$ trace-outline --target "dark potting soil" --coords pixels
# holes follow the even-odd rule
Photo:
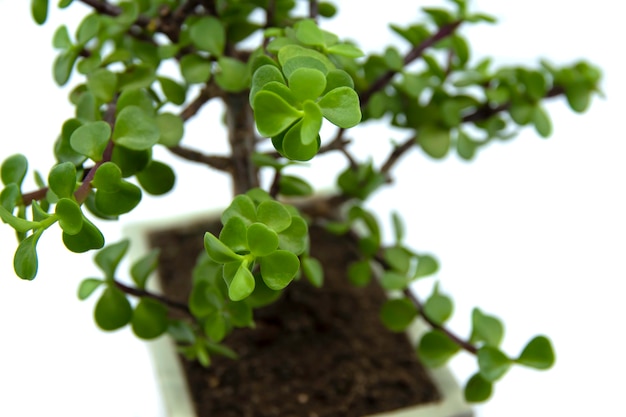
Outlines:
[[[438,400],[439,394],[415,354],[415,350],[404,333],[392,333],[383,326],[379,318],[380,308],[386,297],[382,289],[374,282],[358,289],[345,278],[346,266],[358,256],[344,238],[331,234],[318,227],[311,227],[311,254],[324,266],[325,280],[323,288],[314,288],[305,278],[291,283],[277,303],[255,310],[255,329],[236,329],[224,342],[239,354],[237,361],[214,355],[209,369],[181,358],[199,417],[359,417]],[[203,236],[206,230],[215,230],[217,226],[200,225],[152,234],[152,246],[161,248],[159,275],[164,292],[171,298],[185,300],[190,290],[191,271],[203,246]]]

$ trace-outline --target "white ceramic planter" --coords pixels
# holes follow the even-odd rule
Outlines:
[[[162,337],[149,342],[157,375],[164,406],[168,417],[197,417],[194,408],[182,367],[179,361],[174,342],[169,337]],[[462,390],[449,369],[445,367],[434,369],[426,369],[443,398],[439,402],[415,406],[365,417],[473,417],[474,413],[471,408],[464,400]],[[132,261],[149,251],[147,236],[150,232],[196,223],[211,217],[205,212],[165,220],[139,223],[125,227],[124,234],[131,240],[130,257]],[[418,318],[408,330],[410,340],[418,340],[420,334],[427,330],[426,324]],[[158,280],[153,277],[149,281],[150,290],[160,291]]]

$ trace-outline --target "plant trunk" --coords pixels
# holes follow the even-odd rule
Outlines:
[[[237,93],[229,93],[225,95],[224,100],[226,108],[226,121],[228,132],[229,143],[232,151],[232,169],[231,173],[233,184],[234,195],[242,194],[251,189],[259,186],[259,180],[258,169],[250,159],[255,150],[257,137],[255,131],[254,119],[252,109],[249,104],[248,91]]]

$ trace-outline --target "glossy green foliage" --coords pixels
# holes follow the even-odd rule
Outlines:
[[[303,218],[293,209],[273,199],[267,194],[257,189],[248,193],[237,196],[222,215],[223,228],[218,237],[208,232],[204,238],[206,252],[211,260],[223,266],[223,275],[228,287],[228,294],[233,301],[244,300],[254,292],[256,285],[256,280],[252,272],[254,266],[258,263],[262,280],[269,289],[276,291],[281,290],[293,280],[300,268],[300,261],[298,256],[303,255],[307,244],[307,225]],[[322,282],[320,268],[309,260],[307,276],[315,282]]]
[[[137,338],[152,339],[168,332],[178,343],[183,355],[208,367],[212,355],[237,356],[220,342],[235,328],[253,326],[253,309],[274,302],[290,282],[303,276],[318,287],[324,284],[323,266],[309,255],[308,220],[313,221],[281,199],[313,195],[313,179],[289,169],[302,169],[321,152],[340,152],[348,162],[337,171],[338,201],[349,203],[323,219],[329,230],[352,237],[361,257],[346,267],[349,280],[356,286],[368,285],[374,276],[385,290],[405,295],[388,301],[380,311],[381,320],[391,331],[403,331],[420,315],[432,328],[419,340],[418,353],[425,365],[440,367],[462,348],[476,355],[478,370],[465,384],[465,398],[473,403],[487,400],[495,384],[514,363],[540,370],[553,366],[555,355],[549,338],[535,336],[515,358],[501,351],[505,325],[497,318],[474,308],[469,339],[457,338],[447,326],[455,305],[435,282],[432,293],[422,301],[410,294],[412,281],[436,275],[440,265],[433,255],[414,251],[403,243],[406,232],[398,214],[392,217],[394,243],[384,244],[384,231],[373,213],[363,204],[384,185],[393,181],[393,165],[412,148],[420,148],[429,158],[444,159],[454,152],[469,161],[493,141],[510,139],[522,128],[532,127],[540,137],[549,137],[554,129],[545,102],[549,97],[564,96],[573,112],[584,112],[599,89],[601,71],[584,60],[561,68],[553,65],[496,67],[491,58],[476,60],[461,27],[496,20],[487,14],[471,12],[466,0],[452,0],[448,7],[425,7],[421,21],[389,26],[406,44],[390,45],[366,56],[359,47],[324,29],[323,17],[335,16],[338,7],[328,2],[311,2],[311,16],[301,15],[295,1],[220,1],[188,9],[173,1],[133,0],[94,5],[77,25],[62,25],[54,32],[51,42],[57,54],[52,66],[53,80],[60,86],[73,84],[69,99],[76,112],[63,123],[52,148],[55,160],[47,175],[35,172],[37,190],[23,190],[29,162],[23,155],[10,155],[1,165],[0,219],[15,230],[18,242],[13,261],[17,276],[33,280],[39,268],[36,244],[47,229],[58,223],[65,247],[77,253],[100,249],[94,259],[103,276],[83,279],[77,292],[81,301],[99,292],[94,312],[95,321],[103,330],[115,330],[130,324]],[[118,280],[118,268],[129,247],[126,240],[104,247],[104,235],[86,214],[112,221],[138,207],[144,193],[163,196],[176,187],[176,172],[158,157],[163,146],[178,155],[229,173],[245,190],[261,182],[256,169],[275,174],[267,192],[255,188],[236,196],[221,217],[223,227],[218,235],[204,234],[204,250],[193,273],[193,287],[187,303],[191,321],[169,319],[168,308],[179,304],[165,303],[148,289],[147,283],[158,264],[158,251],[151,251],[130,265],[131,288]],[[220,156],[210,127],[206,150],[191,150],[185,145],[185,122],[200,113],[205,103],[218,98],[227,104],[225,119],[234,155]],[[379,154],[358,158],[348,144],[359,139],[347,130],[375,119],[385,121],[406,139],[396,144],[380,165]],[[42,25],[48,18],[49,0],[30,0],[30,11],[35,22]],[[213,183],[193,178],[197,193],[212,195]],[[73,0],[59,0],[58,8],[67,8]],[[335,136],[325,137],[325,127],[334,128]],[[240,135],[252,146],[243,151]],[[194,202],[192,198],[180,201],[181,208]],[[173,65],[176,75],[163,70]]]
[[[349,74],[335,66],[326,54],[338,53],[354,57],[362,54],[358,49],[346,44],[336,44],[336,37],[322,30],[311,20],[306,19],[296,23],[294,32],[285,37],[278,37],[271,42],[268,47],[276,52],[279,61],[261,65],[254,71],[251,84],[250,101],[254,111],[257,128],[262,136],[271,137],[274,147],[287,159],[303,161],[309,160],[317,154],[320,146],[319,134],[324,118],[340,128],[348,128],[356,126],[362,120],[358,95],[354,89],[354,84]],[[327,48],[328,44],[338,49],[332,50]],[[321,48],[322,52],[318,52],[315,48]]]

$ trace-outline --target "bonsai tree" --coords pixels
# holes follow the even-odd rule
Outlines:
[[[511,139],[521,128],[533,128],[539,136],[549,137],[553,129],[543,102],[562,95],[574,112],[585,112],[598,88],[601,71],[583,60],[561,68],[544,61],[532,68],[520,66],[495,67],[491,58],[472,61],[470,45],[461,32],[465,25],[494,23],[492,16],[474,11],[465,0],[452,0],[447,8],[423,8],[423,20],[407,26],[389,25],[406,42],[403,49],[393,46],[366,56],[357,44],[325,30],[324,23],[338,12],[335,4],[310,0],[304,9],[293,0],[185,1],[161,0],[75,0],[91,8],[73,34],[62,25],[51,40],[59,53],[53,65],[54,81],[60,86],[77,82],[68,97],[76,112],[61,124],[52,148],[56,162],[47,172],[34,171],[38,189],[23,189],[29,169],[27,158],[19,154],[4,158],[1,168],[0,218],[17,233],[13,270],[20,279],[33,280],[38,272],[37,242],[48,229],[61,227],[62,245],[76,254],[92,251],[103,276],[81,281],[78,298],[98,297],[94,313],[96,325],[109,332],[129,325],[140,339],[153,339],[166,334],[175,339],[184,355],[209,367],[211,355],[237,356],[221,342],[237,328],[251,326],[254,308],[273,302],[293,280],[306,279],[316,286],[325,285],[322,267],[310,254],[308,228],[314,223],[353,240],[360,253],[360,260],[345,266],[348,278],[358,287],[376,278],[384,289],[402,294],[384,304],[379,316],[392,331],[404,331],[419,316],[431,327],[417,342],[419,359],[428,366],[439,367],[461,350],[476,355],[476,373],[465,384],[465,398],[472,403],[488,400],[493,386],[514,364],[545,370],[554,364],[554,351],[548,336],[535,336],[515,354],[499,348],[505,331],[500,319],[476,307],[471,316],[472,332],[466,339],[445,326],[453,311],[453,300],[435,284],[431,295],[422,300],[411,288],[413,281],[433,275],[439,268],[436,258],[405,245],[401,206],[392,218],[394,242],[385,244],[376,213],[367,210],[366,203],[394,180],[394,167],[414,147],[436,160],[453,153],[468,161],[492,142]],[[232,201],[221,216],[223,227],[219,234],[206,232],[192,292],[185,304],[151,291],[146,282],[158,265],[159,251],[152,251],[133,264],[129,272],[133,285],[123,283],[118,266],[129,248],[129,241],[109,242],[93,218],[115,221],[141,204],[142,194],[165,195],[175,186],[175,170],[153,156],[158,146],[186,160],[224,173],[232,182]],[[222,102],[230,154],[216,154],[221,145],[208,140],[206,149],[192,149],[185,144],[185,125],[210,101]],[[351,147],[360,140],[349,129],[383,122],[403,134],[380,164],[356,156]],[[304,173],[308,162],[335,153],[346,159],[336,172],[336,189],[317,195]],[[31,0],[32,17],[37,24],[46,23],[49,0]],[[169,310],[183,310],[186,319],[170,319]],[[58,8],[72,7],[73,0],[60,0]],[[178,74],[166,72],[164,63],[175,65]]]

